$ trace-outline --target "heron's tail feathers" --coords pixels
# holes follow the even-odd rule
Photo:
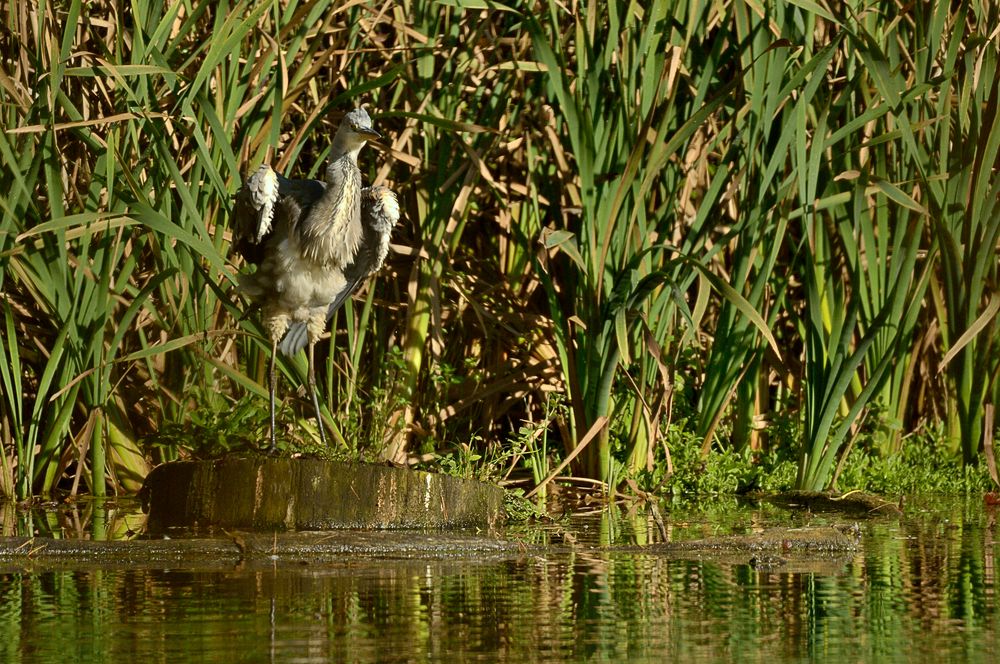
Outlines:
[[[301,321],[296,321],[291,323],[285,335],[278,345],[278,350],[283,354],[287,356],[293,356],[304,348],[308,342],[308,336],[307,327],[305,323]]]

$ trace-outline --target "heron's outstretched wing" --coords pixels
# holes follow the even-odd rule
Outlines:
[[[345,286],[328,307],[327,320],[329,321],[345,300],[359,288],[363,280],[377,272],[381,268],[388,253],[390,235],[392,229],[400,219],[400,210],[396,196],[388,187],[366,187],[362,190],[361,211],[363,227],[362,241],[353,261],[345,267],[344,273],[346,281]]]
[[[262,164],[243,184],[236,194],[235,203],[231,223],[234,246],[237,252],[250,262],[259,262],[260,245],[263,239],[269,235],[272,229],[276,207],[279,200],[279,186],[277,173],[267,164]]]
[[[327,314],[328,322],[343,304],[360,286],[365,279],[380,269],[388,253],[391,230],[400,220],[400,210],[398,200],[394,192],[384,186],[363,188],[361,200],[361,209],[363,236],[353,260],[344,269],[345,284],[328,307]],[[289,328],[279,345],[279,350],[286,355],[293,355],[307,345],[307,334],[306,325],[301,322],[294,322]]]
[[[369,267],[367,274],[372,274],[380,269],[388,253],[389,239],[392,230],[399,221],[401,216],[399,204],[396,194],[385,186],[373,186],[362,189],[361,211],[363,224],[365,229],[366,249],[370,254],[367,260]],[[367,242],[370,236],[373,242]]]
[[[277,233],[286,233],[287,224],[292,223],[320,197],[324,190],[324,183],[313,180],[290,180],[277,173],[267,164],[262,164],[255,173],[250,176],[236,193],[231,225],[235,250],[249,262],[259,264],[264,258],[263,248],[268,238]]]

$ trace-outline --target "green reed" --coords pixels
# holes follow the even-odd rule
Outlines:
[[[478,0],[345,3],[288,1],[211,4],[180,0],[151,3],[7,3],[0,12],[0,192],[0,493],[22,497],[54,489],[133,490],[152,463],[187,453],[183,446],[147,444],[166,425],[190,422],[194,411],[227,413],[248,394],[265,396],[267,344],[256,317],[235,294],[227,217],[240,177],[266,159],[292,178],[320,174],[339,112],[367,102],[387,140],[361,155],[367,181],[386,182],[402,195],[404,214],[388,269],[335,319],[323,377],[323,414],[339,449],[406,459],[483,440],[498,446],[532,422],[546,422],[561,439],[561,455],[580,454],[575,471],[607,482],[670,472],[666,432],[682,412],[703,442],[703,456],[787,444],[767,435],[775,418],[791,419],[801,435],[799,485],[827,487],[850,447],[870,439],[881,454],[896,454],[913,428],[944,418],[969,464],[991,447],[988,410],[997,406],[998,149],[996,8],[984,3],[905,7],[896,2],[677,2],[495,3]],[[279,362],[287,395],[305,381],[302,357]],[[568,411],[549,416],[550,392],[566,394]],[[300,421],[299,400],[286,396],[282,416]],[[300,443],[315,440],[310,427],[295,426]]]
[[[681,238],[674,242],[680,211],[673,203],[687,182],[677,160],[704,136],[705,125],[725,103],[733,85],[722,85],[710,95],[711,69],[693,90],[674,76],[693,37],[673,27],[700,20],[705,7],[689,16],[686,4],[659,2],[647,7],[641,19],[623,3],[611,3],[608,22],[598,21],[596,3],[574,18],[561,17],[561,6],[549,4],[547,26],[530,23],[536,53],[548,73],[548,93],[558,101],[568,146],[577,166],[564,205],[577,195],[581,209],[578,220],[564,215],[565,226],[543,236],[546,248],[562,250],[564,273],[553,274],[541,267],[578,436],[618,413],[633,411],[625,452],[632,472],[645,465],[657,436],[660,409],[651,406],[669,382],[669,355],[663,348],[684,334],[685,324],[694,325],[683,294],[700,275],[702,288],[711,283],[736,310],[770,339],[766,325],[743,295],[718,281],[710,268],[712,253],[704,249],[713,199],[709,199]],[[611,429],[603,427],[587,454],[583,473],[607,481],[611,474]],[[614,404],[613,389],[621,370],[630,372],[628,404]],[[708,193],[718,196],[722,186],[719,178]]]

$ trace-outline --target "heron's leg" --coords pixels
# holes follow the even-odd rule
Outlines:
[[[275,429],[276,427],[275,409],[276,391],[276,362],[278,339],[272,341],[270,362],[269,369],[269,395],[270,417],[270,444],[268,449],[269,453],[275,453],[277,450]]]
[[[315,410],[318,428],[323,445],[326,445],[325,429],[319,404],[315,377],[314,362],[314,354],[315,340],[309,334],[308,351],[308,381],[311,393],[311,396]]]

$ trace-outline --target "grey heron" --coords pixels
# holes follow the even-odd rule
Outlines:
[[[276,356],[278,351],[290,356],[307,346],[308,382],[321,439],[326,442],[316,387],[313,349],[331,317],[368,276],[380,269],[387,254],[391,230],[401,217],[397,196],[384,186],[364,187],[357,161],[359,152],[368,140],[381,138],[363,107],[347,112],[334,137],[329,164],[323,180],[289,179],[275,172],[268,164],[262,164],[237,191],[231,225],[234,233],[234,248],[249,263],[257,264],[257,271],[239,276],[239,290],[262,308],[263,324],[272,346],[269,368],[270,451],[276,450],[275,422]]]

